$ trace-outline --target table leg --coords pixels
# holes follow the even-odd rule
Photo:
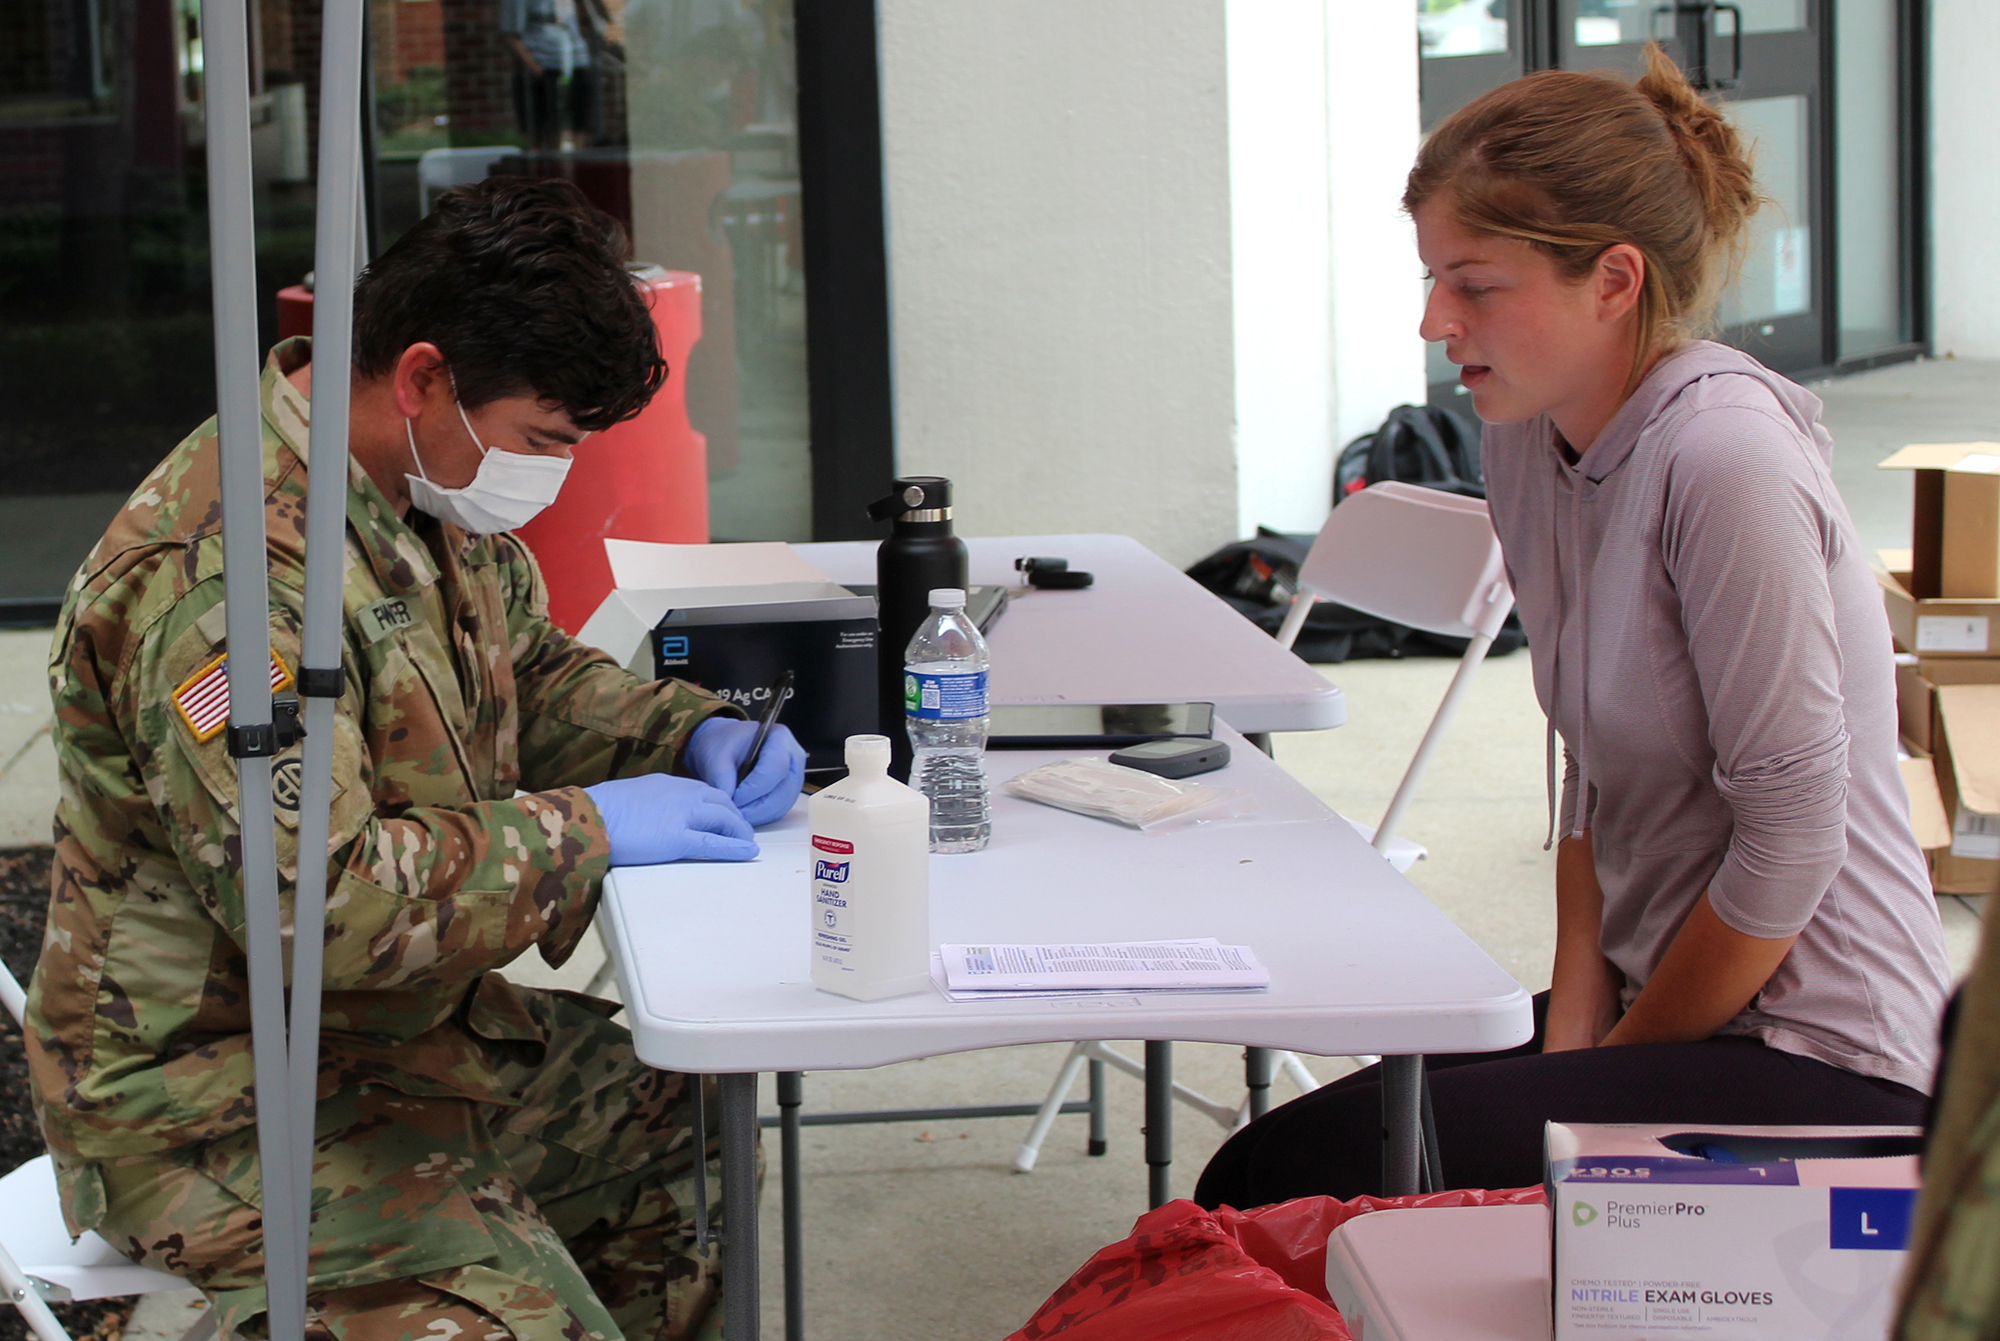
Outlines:
[[[704,1094],[704,1076],[690,1073],[686,1078],[692,1086],[690,1123],[696,1139],[696,1147],[701,1156],[697,1160],[694,1171],[695,1221],[694,1238],[697,1248],[706,1253],[715,1237],[710,1214],[706,1152],[708,1136]]]
[[[1106,1111],[1105,1063],[1094,1058],[1088,1062],[1088,1102],[1090,1118],[1087,1154],[1091,1156],[1103,1156],[1108,1150]]]
[[[1273,1074],[1273,1051],[1265,1048],[1245,1047],[1244,1054],[1246,1082],[1248,1090],[1248,1115],[1253,1120],[1262,1117],[1270,1108],[1270,1090]]]
[[[1380,1063],[1383,1133],[1383,1195],[1388,1196],[1410,1195],[1419,1192],[1419,1165],[1422,1146],[1421,1106],[1420,1096],[1423,1061],[1421,1056],[1385,1056]]]
[[[721,1074],[718,1079],[721,1117],[722,1193],[724,1219],[723,1297],[725,1306],[724,1341],[758,1341],[760,1297],[758,1271],[757,1183],[756,1164],[758,1075],[754,1073]]]
[[[800,1112],[802,1104],[802,1073],[777,1073],[777,1100],[780,1112],[780,1151],[783,1224],[785,1333],[786,1341],[803,1341],[803,1300],[802,1169],[800,1155]]]
[[[1145,1157],[1149,1174],[1149,1207],[1156,1208],[1171,1199],[1170,1176],[1173,1148],[1172,1115],[1172,1043],[1147,1041],[1144,1045],[1145,1079]]]

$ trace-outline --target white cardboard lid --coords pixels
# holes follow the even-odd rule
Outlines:
[[[1946,470],[1967,473],[2000,474],[2000,442],[1967,442],[1963,443],[1928,443],[1907,445],[1879,463],[1878,469]]]

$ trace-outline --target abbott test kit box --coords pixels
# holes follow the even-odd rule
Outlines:
[[[1557,1340],[1622,1341],[1699,1337],[1707,1341],[1879,1341],[1886,1333],[1906,1247],[1918,1180],[1916,1130],[1911,1128],[1548,1124],[1548,1188],[1553,1238],[1553,1308]]]

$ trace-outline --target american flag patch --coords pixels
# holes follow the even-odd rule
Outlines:
[[[215,658],[181,685],[173,695],[174,705],[198,741],[204,743],[221,731],[228,721],[230,702],[227,674],[227,654]],[[274,693],[291,686],[295,679],[274,650],[271,659],[270,685]]]

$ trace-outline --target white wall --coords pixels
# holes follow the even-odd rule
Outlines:
[[[1333,459],[1341,442],[1373,428],[1394,404],[1424,398],[1419,263],[1397,200],[1418,140],[1417,47],[1409,5],[1370,0],[880,0],[881,63],[900,469],[953,477],[962,535],[1122,530],[1180,565],[1259,525],[1315,530],[1328,510]]]
[[[1230,0],[1227,6],[1239,505],[1238,529],[1317,530],[1329,509],[1333,465],[1341,444],[1376,427],[1394,405],[1425,399],[1423,347],[1416,333],[1423,299],[1413,232],[1398,203],[1419,139],[1418,58],[1412,9],[1378,0]]]
[[[1333,350],[1337,405],[1334,436],[1339,444],[1372,430],[1400,403],[1423,403],[1426,393],[1424,346],[1417,332],[1422,316],[1424,292],[1413,226],[1401,210],[1401,196],[1420,143],[1419,58],[1412,6],[1378,0],[1329,0],[1329,65],[1338,75],[1331,83],[1327,111],[1334,171],[1332,192]]]
[[[1238,483],[1237,531],[1249,536],[1259,524],[1285,530],[1315,530],[1323,519],[1329,494],[1336,399],[1333,373],[1330,248],[1332,230],[1327,105],[1327,0],[1229,0],[1227,7],[1228,90]]]
[[[1115,530],[1132,534],[1180,565],[1234,536],[1236,522],[1231,333],[1228,146],[1221,0],[885,0],[879,11],[900,469],[954,478],[961,535]]]
[[[2000,58],[2000,7],[1991,0],[1931,0],[1931,253],[1934,297],[1932,341],[1936,354],[1989,359],[2000,358],[2000,197],[2000,119],[1993,114],[1993,67]]]

